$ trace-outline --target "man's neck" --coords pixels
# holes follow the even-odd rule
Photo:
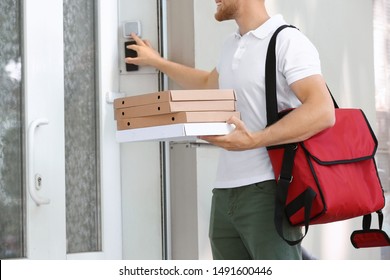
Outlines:
[[[252,30],[256,29],[267,21],[270,17],[267,12],[264,6],[262,5],[253,7],[249,5],[247,6],[246,6],[240,11],[240,15],[235,19],[239,27],[239,31],[241,35],[243,35]]]

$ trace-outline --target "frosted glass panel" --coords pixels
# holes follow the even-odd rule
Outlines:
[[[95,0],[64,0],[64,33],[65,55],[65,132],[66,154],[66,192],[67,246],[68,253],[99,251],[101,246],[100,230],[100,215],[98,155],[97,124],[97,103],[95,73]]]
[[[22,99],[21,70],[20,5],[18,0],[1,0],[0,3],[0,259],[24,257],[23,219],[24,214],[23,205],[23,188],[22,145],[23,141],[22,136]]]

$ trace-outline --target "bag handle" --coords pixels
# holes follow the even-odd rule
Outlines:
[[[278,178],[275,201],[275,205],[274,222],[276,230],[281,238],[285,240],[289,245],[293,246],[300,243],[308,233],[311,211],[313,202],[317,194],[310,186],[290,203],[285,208],[285,203],[287,199],[288,189],[290,184],[293,179],[291,174],[292,172],[296,151],[298,147],[297,144],[286,144],[284,148],[283,162],[279,178]],[[286,216],[289,217],[303,207],[304,209],[305,225],[305,232],[299,239],[292,241],[285,238],[283,231],[283,222]]]
[[[352,244],[356,249],[363,248],[379,247],[386,246],[390,246],[390,239],[386,232],[382,230],[383,222],[383,218],[384,220],[383,214],[381,210],[377,211],[378,219],[379,229],[371,229],[371,218],[372,220],[371,214],[368,214],[363,217],[363,229],[354,231],[351,235],[350,239]]]

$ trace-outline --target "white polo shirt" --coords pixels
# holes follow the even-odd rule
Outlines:
[[[258,131],[264,129],[267,123],[265,97],[265,59],[268,46],[271,36],[278,27],[286,23],[281,15],[275,15],[257,29],[242,36],[236,33],[227,38],[223,47],[217,70],[219,74],[219,88],[224,89],[234,89],[237,96],[237,109],[241,114],[241,118],[250,131]],[[287,28],[278,35],[276,47],[277,67],[277,94],[279,110],[298,106],[302,104],[288,86],[296,81],[315,74],[321,74],[320,60],[317,50],[309,40],[298,30],[291,28]],[[269,157],[265,147],[264,148],[235,152],[221,150],[216,180],[214,187],[219,188],[233,188],[273,179],[274,175]]]

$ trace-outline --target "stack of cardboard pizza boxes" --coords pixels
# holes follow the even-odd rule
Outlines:
[[[115,119],[117,122],[117,131],[124,130],[176,124],[191,123],[213,123],[226,122],[232,115],[240,118],[240,114],[236,109],[236,98],[233,90],[172,90],[120,98],[114,100]]]

